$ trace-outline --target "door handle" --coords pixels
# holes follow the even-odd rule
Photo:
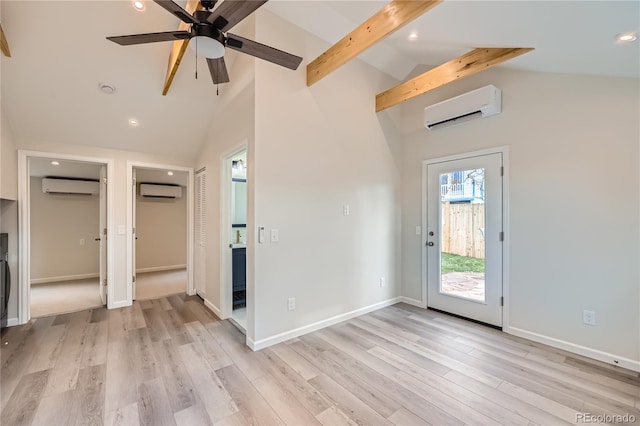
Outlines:
[[[99,237],[95,238],[94,237],[94,241],[99,241],[102,239]]]
[[[434,242],[430,241],[425,245],[430,246],[434,246]]]

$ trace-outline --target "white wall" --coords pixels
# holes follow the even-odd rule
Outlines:
[[[42,177],[31,177],[31,195],[30,199],[31,217],[31,239],[30,243],[31,261],[30,265],[32,282],[44,282],[80,278],[91,275],[99,276],[99,242],[94,239],[100,235],[99,214],[99,199],[97,195],[92,196],[49,194],[42,193]],[[82,246],[80,239],[85,240]]]
[[[327,49],[329,45],[267,11],[260,10],[256,19],[256,39],[303,57],[304,61],[296,73],[263,61],[256,61],[255,106],[256,127],[254,160],[249,162],[255,185],[255,225],[266,227],[267,243],[255,245],[255,285],[255,340],[258,346],[277,335],[392,299],[400,295],[400,204],[399,137],[389,122],[388,114],[376,115],[373,104],[376,93],[394,85],[396,81],[358,60],[352,61],[310,88],[305,83],[306,64]],[[279,243],[269,243],[270,229],[279,229]],[[287,311],[288,297],[296,297],[296,311]],[[342,216],[345,203],[350,206],[350,216]],[[385,288],[379,285],[380,276],[385,278]],[[249,239],[257,231],[251,228]]]
[[[494,69],[449,85],[417,98],[401,106],[406,131],[403,167],[403,295],[418,300],[421,294],[421,238],[415,235],[415,226],[421,224],[421,161],[426,159],[502,145],[510,148],[509,180],[510,262],[509,327],[529,334],[533,333],[631,360],[640,361],[639,226],[639,80],[630,79],[535,73]],[[496,116],[430,132],[422,128],[422,111],[425,106],[487,84],[494,84],[503,90],[503,114]],[[597,317],[596,327],[582,324],[583,309],[595,310]]]
[[[173,267],[185,267],[187,263],[187,205],[186,188],[183,188],[183,197],[174,200],[170,199],[153,198],[137,196],[136,215],[136,234],[138,238],[136,242],[136,268],[139,273],[148,270],[158,270]]]
[[[0,135],[0,198],[12,200],[17,200],[17,154],[14,135],[6,119],[4,114],[1,114]]]

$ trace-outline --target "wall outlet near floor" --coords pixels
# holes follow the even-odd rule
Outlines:
[[[596,315],[595,311],[584,310],[583,313],[583,323],[589,325],[596,325]]]
[[[379,279],[379,283],[380,287],[385,287],[386,284],[385,279],[384,277],[380,277]]]
[[[294,298],[288,298],[288,311],[292,311],[295,310],[296,306],[296,299]]]
[[[346,216],[350,215],[350,208],[349,204],[345,204],[344,206],[343,204],[343,215]]]

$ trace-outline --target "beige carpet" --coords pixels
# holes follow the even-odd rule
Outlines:
[[[79,311],[102,306],[99,294],[99,278],[88,279],[37,284],[31,284],[31,316],[32,318]]]
[[[145,300],[156,299],[176,294],[187,292],[187,273],[186,269],[177,269],[175,270],[157,272],[139,273],[136,274],[136,300]]]
[[[31,284],[31,317],[34,318],[79,311],[102,306],[99,294],[99,281],[97,277],[92,279],[67,281],[37,284]],[[179,269],[168,271],[141,273],[136,274],[136,300],[142,300],[155,299],[186,292],[187,288],[187,269]]]

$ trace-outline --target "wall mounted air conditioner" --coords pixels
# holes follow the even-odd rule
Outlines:
[[[182,197],[182,187],[177,185],[158,184],[150,183],[141,183],[139,187],[139,192],[141,196],[146,197],[177,199]]]
[[[432,129],[449,126],[472,120],[476,118],[482,118],[497,114],[501,112],[501,90],[492,85],[489,85],[424,108],[424,124],[427,129]]]
[[[42,178],[42,189],[44,193],[51,194],[62,194],[67,195],[71,194],[76,195],[97,195],[100,189],[99,185],[99,181],[95,180],[65,179],[63,178]]]

